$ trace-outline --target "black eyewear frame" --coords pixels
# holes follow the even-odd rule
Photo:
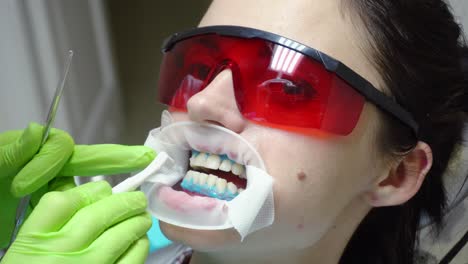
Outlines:
[[[167,52],[179,41],[198,35],[211,34],[249,39],[256,38],[265,40],[290,49],[305,55],[319,62],[330,72],[334,73],[365,97],[369,101],[381,109],[399,120],[411,129],[417,138],[418,132],[418,124],[413,118],[411,114],[388,96],[373,86],[372,84],[341,62],[322,52],[307,46],[298,42],[276,34],[256,29],[237,26],[208,26],[185,31],[174,34],[165,40],[163,46],[162,51]],[[301,49],[296,48],[301,46]]]

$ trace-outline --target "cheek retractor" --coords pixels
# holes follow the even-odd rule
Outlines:
[[[167,153],[174,163],[170,164],[166,161],[161,168],[167,172],[155,171],[149,176],[141,177],[145,179],[142,188],[148,198],[148,210],[159,220],[175,225],[192,229],[209,230],[215,230],[235,228],[243,238],[249,233],[272,224],[274,219],[274,209],[272,188],[273,180],[271,176],[266,173],[264,164],[257,152],[246,140],[235,133],[225,128],[209,124],[203,124],[192,122],[178,122],[151,131],[145,145],[153,148],[158,153]],[[218,193],[208,193],[214,189],[206,188],[200,185],[196,186],[186,176],[189,158],[189,153],[193,150],[200,150],[214,154],[221,155],[232,152],[236,155],[229,157],[237,163],[245,165],[246,188],[241,193],[231,194],[227,191],[222,193],[223,197]],[[185,191],[178,190],[175,185],[185,187]],[[191,190],[205,195],[191,195]],[[225,200],[211,198],[226,198]],[[194,188],[205,188],[199,190]]]

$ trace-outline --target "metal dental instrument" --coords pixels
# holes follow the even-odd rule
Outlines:
[[[69,50],[68,57],[66,61],[66,65],[62,74],[61,78],[55,91],[55,94],[51,103],[46,120],[44,133],[42,138],[41,147],[45,143],[48,137],[50,130],[53,125],[57,111],[59,103],[60,102],[67,78],[73,56],[73,51]],[[13,243],[24,220],[27,209],[30,201],[31,196],[30,194],[25,196],[21,199],[16,211],[15,226],[10,242],[9,246]]]

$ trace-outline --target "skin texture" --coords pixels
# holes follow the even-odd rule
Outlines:
[[[188,101],[188,113],[174,113],[175,121],[188,120],[218,124],[234,131],[255,144],[266,165],[268,171],[274,179],[275,221],[271,227],[253,233],[241,243],[235,230],[219,231],[207,231],[191,230],[161,223],[162,230],[170,239],[190,245],[196,251],[190,263],[337,263],[349,239],[359,223],[373,206],[387,206],[406,202],[416,193],[432,163],[429,146],[422,142],[406,157],[390,162],[376,149],[376,139],[381,115],[374,105],[366,103],[358,124],[351,134],[345,137],[336,136],[318,137],[305,136],[253,124],[244,118],[237,108],[234,96],[231,70],[224,70],[207,87]],[[322,1],[313,0],[280,1],[214,1],[202,20],[199,26],[218,25],[238,25],[256,28],[276,33],[293,39],[322,51],[343,62],[377,87],[381,87],[380,77],[365,55],[367,41],[356,27],[356,23],[343,11],[339,0]]]

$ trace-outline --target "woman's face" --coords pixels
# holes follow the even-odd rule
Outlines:
[[[188,103],[188,113],[173,113],[176,121],[189,120],[214,123],[235,131],[256,147],[274,181],[275,220],[273,225],[249,235],[242,244],[235,230],[213,231],[191,230],[161,223],[162,230],[170,239],[187,244],[198,250],[206,251],[227,250],[242,250],[246,253],[286,249],[297,249],[310,247],[319,242],[331,239],[335,236],[349,236],[370,208],[363,198],[363,194],[375,184],[377,178],[382,176],[383,163],[377,154],[375,140],[378,124],[378,113],[373,105],[366,103],[357,126],[349,136],[307,136],[257,125],[243,118],[236,105],[233,88],[232,73],[227,69],[218,75],[203,91],[193,96]],[[201,21],[200,26],[218,25],[240,25],[268,31],[293,39],[319,50],[341,61],[379,88],[379,77],[364,55],[365,42],[362,33],[357,31],[348,13],[343,11],[339,0],[322,1],[318,0],[276,1],[263,0],[221,1],[215,0]]]

